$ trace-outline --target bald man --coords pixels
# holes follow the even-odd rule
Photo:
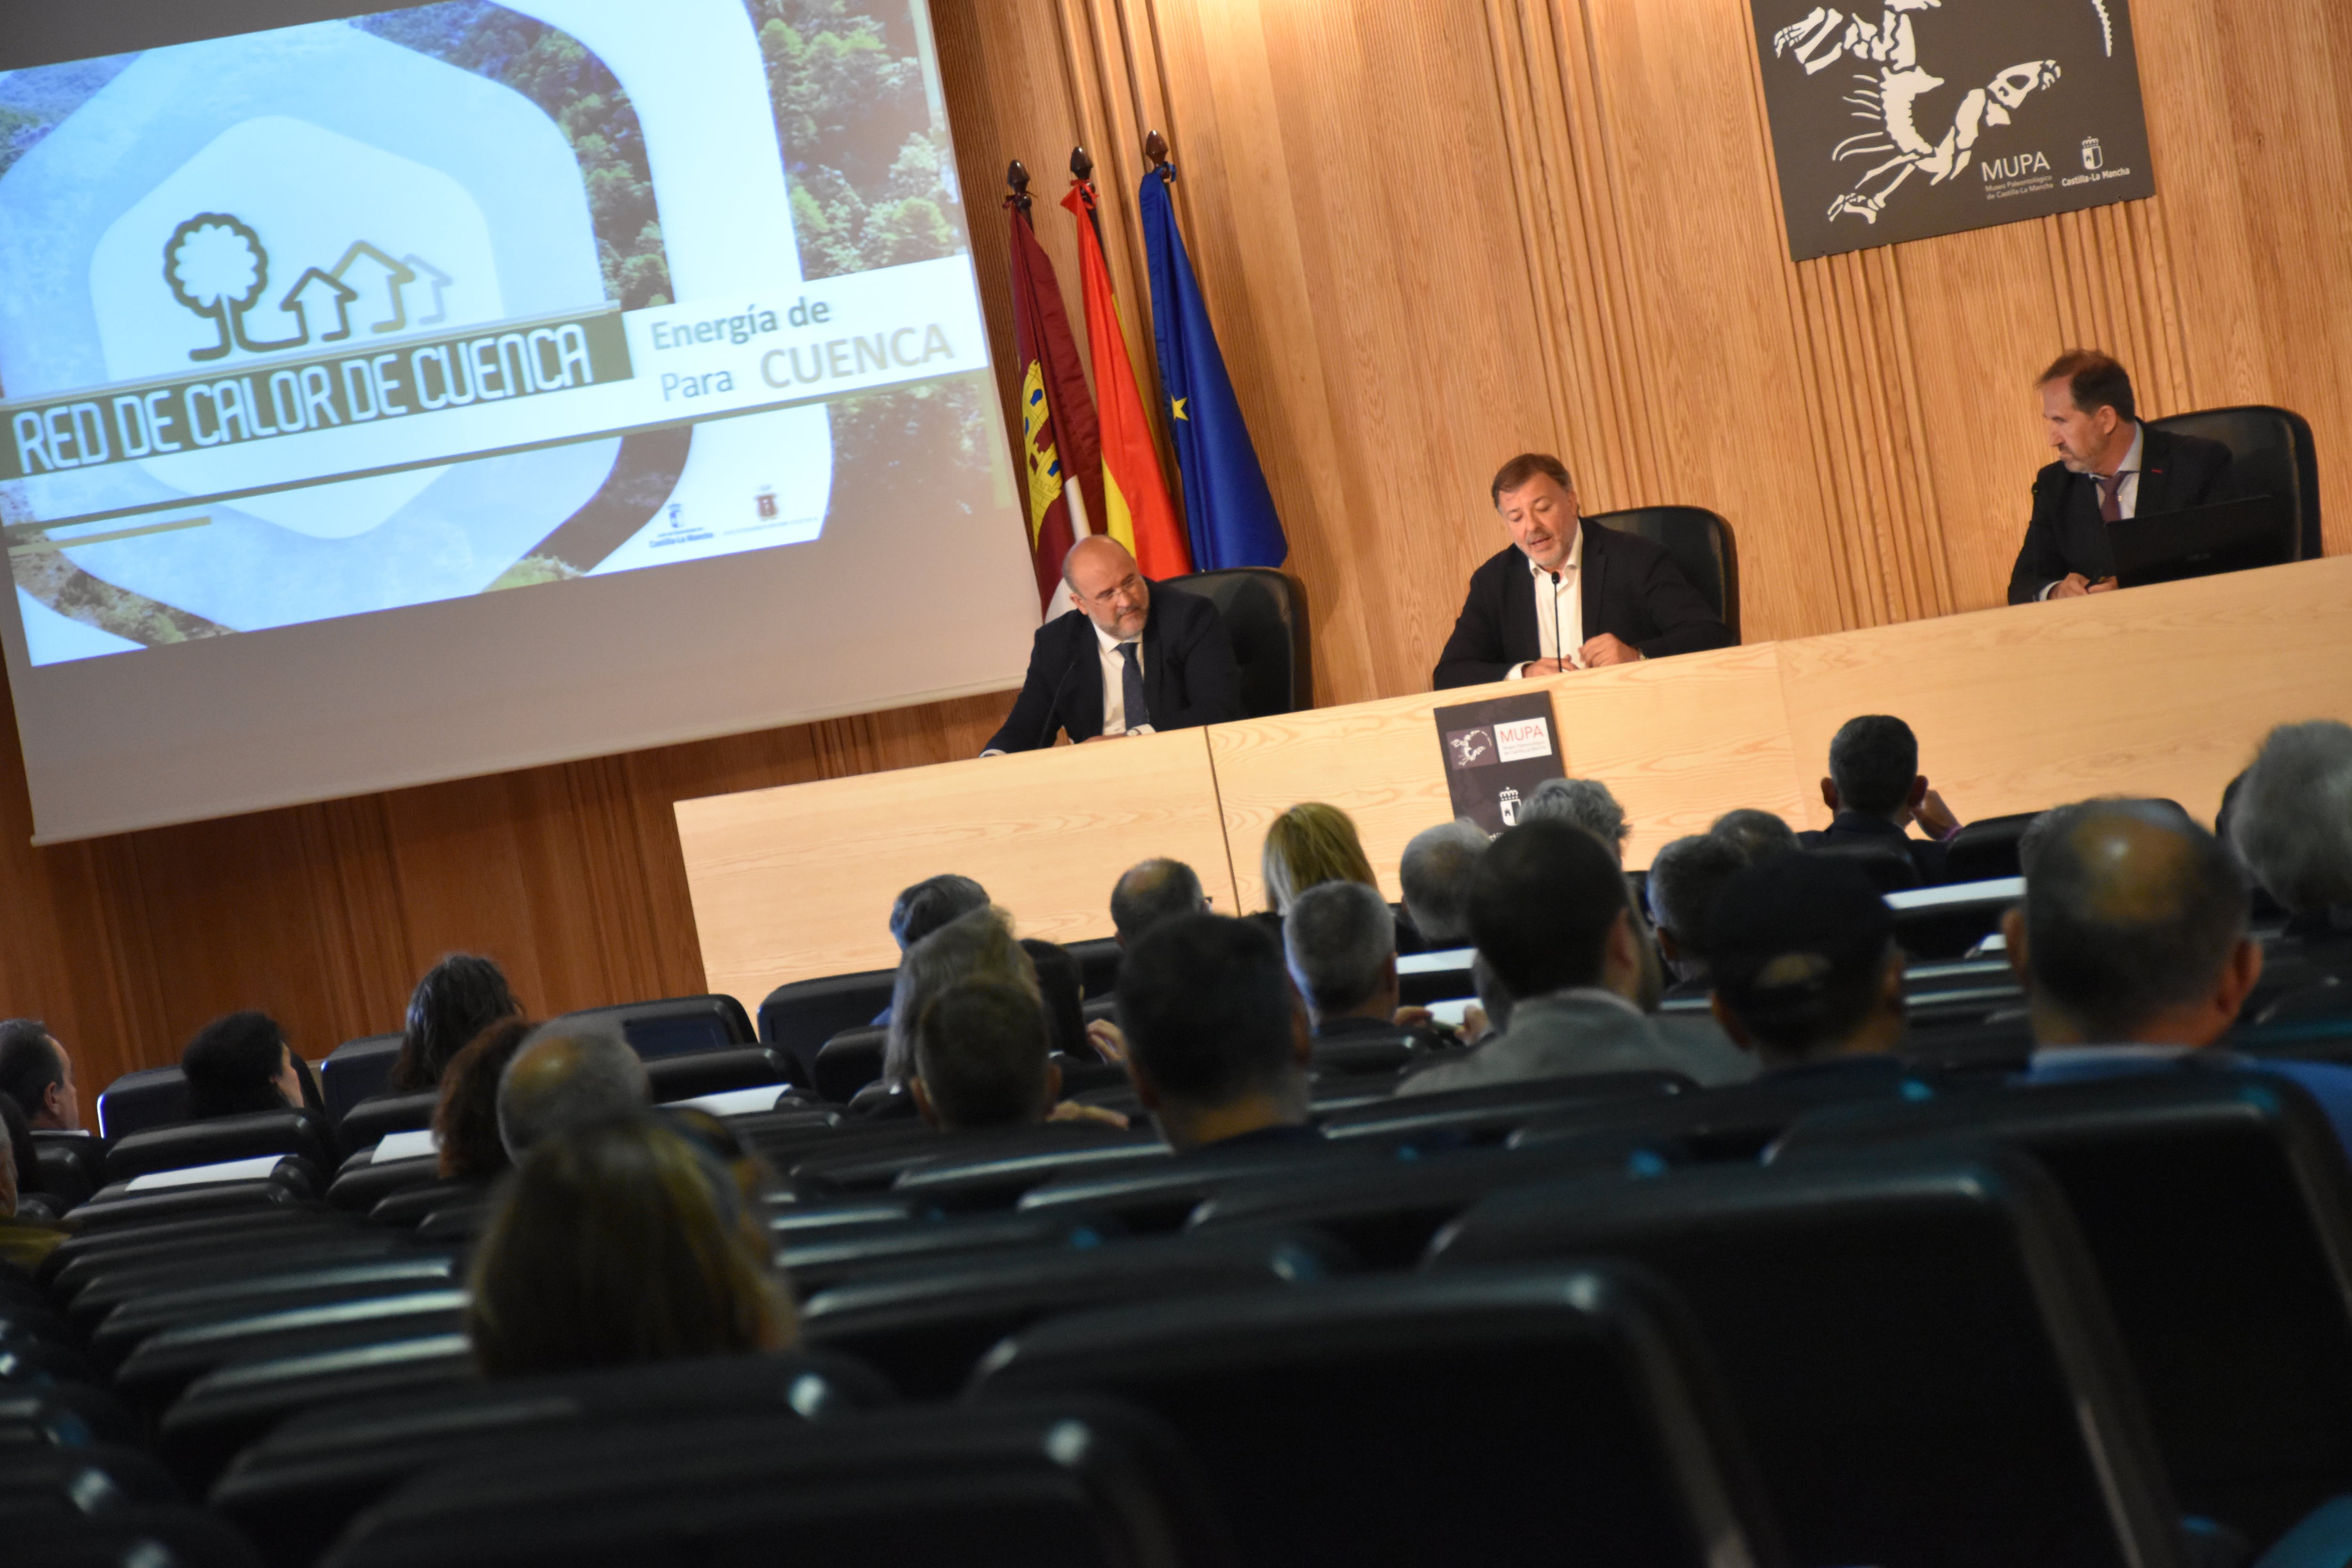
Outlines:
[[[982,752],[982,756],[1047,747],[1061,731],[1076,743],[1232,721],[1242,717],[1236,661],[1220,614],[1207,600],[1143,578],[1129,552],[1108,535],[1094,535],[1072,546],[1062,570],[1076,608],[1038,629],[1023,689],[1008,719]]]

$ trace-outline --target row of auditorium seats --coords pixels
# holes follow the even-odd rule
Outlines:
[[[237,1563],[390,1564],[722,1560],[792,1529],[796,1562],[925,1561],[951,1529],[959,1562],[1253,1563],[1559,1559],[1598,1563],[2210,1563],[2345,1561],[2352,1443],[2352,1172],[2325,1118],[2292,1083],[2223,1068],[2158,1078],[1916,1096],[1900,1068],[1825,1100],[1767,1085],[1704,1091],[1664,1075],[1552,1080],[1339,1110],[1314,1143],[1179,1159],[1140,1134],[1058,1126],[952,1142],[795,1110],[730,1118],[785,1175],[769,1215],[805,1329],[798,1354],[487,1385],[475,1382],[458,1326],[470,1226],[378,1224],[320,1202],[285,1173],[95,1203],[34,1284],[0,1287],[0,1520],[68,1518],[107,1541],[159,1540],[169,1562]]]

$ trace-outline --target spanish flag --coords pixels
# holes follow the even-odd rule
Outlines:
[[[1021,366],[1020,431],[1016,437],[1033,559],[1042,611],[1050,614],[1062,581],[1062,561],[1076,542],[1093,531],[1088,519],[1104,517],[1097,420],[1052,265],[1035,237],[1024,195],[1008,198],[1016,363]]]
[[[1099,437],[1105,505],[1104,531],[1129,548],[1145,578],[1160,579],[1190,574],[1193,568],[1184,532],[1168,492],[1123,338],[1113,289],[1100,242],[1095,188],[1089,181],[1075,179],[1062,204],[1077,220],[1083,290],[1094,379],[1100,407]]]

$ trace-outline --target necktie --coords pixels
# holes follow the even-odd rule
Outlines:
[[[1125,729],[1130,732],[1149,725],[1150,721],[1139,659],[1138,645],[1132,641],[1119,644],[1119,650],[1123,660],[1122,681],[1122,696]]]
[[[2113,476],[2094,476],[2100,491],[2100,513],[2103,521],[2111,523],[2122,521],[2119,498],[2120,486],[2126,473],[2120,470]]]

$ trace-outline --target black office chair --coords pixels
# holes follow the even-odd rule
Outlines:
[[[109,1184],[123,1183],[145,1174],[270,1155],[299,1156],[323,1173],[337,1164],[337,1149],[321,1119],[310,1111],[289,1110],[261,1111],[153,1128],[115,1140],[108,1150],[102,1172]]]
[[[1737,641],[1740,635],[1738,577],[1736,546],[1729,524],[1722,516],[1701,507],[1654,506],[1592,515],[1585,520],[1614,531],[1643,538],[1664,548],[1683,574],[1716,611]]]
[[[1276,569],[1249,567],[1197,573],[1167,580],[1165,584],[1205,598],[1218,607],[1232,642],[1240,676],[1243,717],[1257,719],[1313,707],[1308,610],[1302,585]]]
[[[844,1028],[824,1042],[811,1060],[812,1081],[817,1092],[829,1101],[845,1105],[861,1089],[881,1079],[887,1048],[887,1028],[866,1025]]]
[[[144,1130],[183,1121],[187,1118],[187,1085],[179,1066],[134,1070],[113,1080],[98,1097],[97,1114],[100,1135],[110,1142]]]
[[[2029,812],[1980,819],[1966,824],[1948,844],[1948,879],[1955,884],[2021,876],[2021,872],[2019,852],[2023,835],[2041,813]]]
[[[2243,496],[2272,495],[2288,502],[2297,524],[2294,560],[2315,559],[2324,553],[2315,445],[2310,426],[2301,416],[2286,409],[2265,405],[2241,405],[2185,413],[2147,421],[2148,427],[2218,441],[2231,450],[2233,488]]]
[[[896,973],[895,967],[794,982],[777,987],[764,998],[759,1010],[759,1041],[784,1050],[794,1058],[802,1081],[809,1081],[818,1050],[829,1039],[843,1030],[869,1025],[890,1002]]]
[[[339,1123],[356,1104],[382,1093],[404,1040],[403,1034],[394,1033],[355,1038],[342,1042],[321,1062],[319,1070],[321,1092],[330,1119]]]

